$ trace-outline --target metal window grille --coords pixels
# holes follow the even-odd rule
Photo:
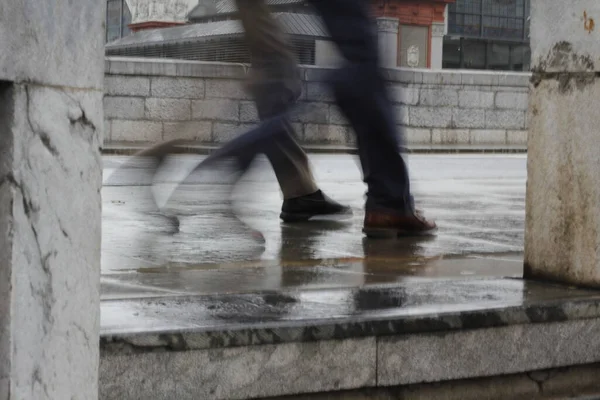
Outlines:
[[[182,59],[187,60],[241,63],[251,63],[251,58],[247,47],[244,42],[242,35],[238,36],[230,36],[222,38],[216,38],[199,41],[184,41],[154,45],[146,45],[132,46],[124,48],[107,48],[106,55],[119,56],[163,58]],[[291,37],[290,42],[300,64],[309,65],[315,65],[315,40],[311,38],[299,37]]]
[[[450,35],[459,35],[465,37],[519,41],[527,41],[529,33],[529,18],[530,0],[457,0],[455,4],[450,4],[448,19],[448,29]]]

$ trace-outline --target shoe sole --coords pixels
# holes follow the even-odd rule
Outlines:
[[[280,219],[287,223],[303,222],[314,221],[339,221],[351,219],[353,217],[353,213],[349,212],[336,214],[323,214],[301,213],[290,213],[282,212],[280,215]]]
[[[424,231],[403,230],[395,229],[363,228],[362,232],[369,238],[380,239],[389,239],[405,237],[420,237],[433,236],[437,232],[437,228],[432,229]]]

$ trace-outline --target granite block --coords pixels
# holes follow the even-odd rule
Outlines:
[[[204,80],[197,78],[162,77],[151,77],[151,96],[159,98],[181,98],[200,99],[204,98]]]
[[[100,362],[100,399],[122,399],[139,400],[174,399],[182,400],[211,399],[242,399],[349,389],[375,385],[375,338],[365,338],[340,341],[325,341],[314,343],[296,343],[225,349],[213,349],[196,351],[146,352],[126,355],[104,354]]]
[[[596,334],[600,328],[600,319],[596,319],[520,325],[436,334],[410,335],[395,337],[380,338],[378,342],[378,384],[383,385],[396,385],[510,374],[526,371],[589,363],[600,362],[600,337]]]

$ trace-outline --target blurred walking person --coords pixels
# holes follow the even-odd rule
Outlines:
[[[331,37],[344,59],[344,65],[332,73],[328,83],[332,89],[338,106],[349,121],[357,137],[358,151],[364,179],[367,187],[363,232],[369,237],[394,237],[432,234],[437,228],[435,222],[428,220],[414,207],[407,166],[400,152],[399,137],[385,82],[380,69],[376,25],[369,13],[369,2],[362,0],[307,0],[321,17]],[[295,68],[289,65],[289,58],[284,50],[282,32],[274,26],[272,18],[264,16],[268,11],[264,1],[250,0],[236,0],[246,37],[253,54],[253,64],[258,66],[255,71],[256,76],[251,81],[257,99],[264,99],[265,116],[285,112],[298,93],[292,78]],[[286,135],[279,133],[281,127],[290,124],[284,116],[251,131],[225,145],[213,158],[232,156],[251,159],[260,151],[267,152]]]

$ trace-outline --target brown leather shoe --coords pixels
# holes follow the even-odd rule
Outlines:
[[[376,238],[390,238],[404,236],[422,236],[434,234],[437,229],[435,222],[426,220],[420,211],[416,211],[411,214],[402,215],[383,211],[366,211],[364,222],[363,231],[367,237]]]

